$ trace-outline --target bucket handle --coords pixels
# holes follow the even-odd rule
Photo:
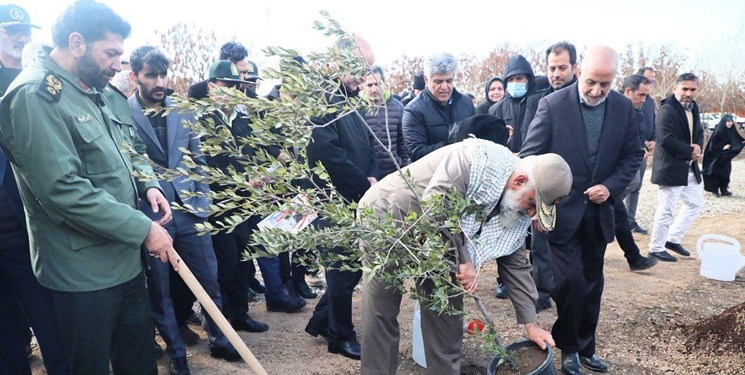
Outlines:
[[[736,246],[738,254],[740,252],[741,246],[739,241],[734,238],[727,236],[716,234],[707,234],[700,237],[697,242],[696,249],[698,254],[701,255],[701,251],[703,247],[703,243],[709,240],[715,240],[732,244]]]

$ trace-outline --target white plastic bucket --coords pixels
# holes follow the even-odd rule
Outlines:
[[[424,348],[423,343],[423,339],[421,327],[421,318],[420,305],[418,301],[415,305],[415,310],[413,318],[413,327],[412,338],[413,342],[412,349],[412,357],[416,364],[426,369],[426,360]]]
[[[721,281],[733,281],[736,275],[745,265],[745,257],[740,253],[741,245],[736,239],[727,236],[712,234],[708,234],[699,238],[696,248],[701,260],[701,264],[700,275],[710,279]]]

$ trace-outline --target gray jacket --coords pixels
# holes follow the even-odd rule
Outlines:
[[[399,166],[403,167],[409,164],[409,157],[402,133],[402,119],[404,108],[403,104],[398,100],[391,97],[386,102],[385,107],[380,107],[373,111],[369,111],[364,114],[365,120],[383,145],[377,142],[373,143],[378,160],[378,164],[382,177],[387,175],[396,171],[396,167],[386,149],[389,149]]]

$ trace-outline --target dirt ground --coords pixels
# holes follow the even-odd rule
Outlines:
[[[597,335],[598,343],[597,353],[609,362],[611,374],[745,374],[745,353],[724,346],[720,348],[715,340],[697,342],[694,336],[707,328],[703,321],[745,301],[745,271],[741,271],[734,282],[719,282],[699,277],[700,260],[695,257],[680,260],[676,263],[661,263],[646,272],[631,273],[617,244],[608,245],[605,267],[605,289]],[[328,353],[324,340],[308,336],[303,330],[317,299],[297,314],[268,313],[263,303],[251,304],[251,316],[270,325],[270,331],[263,333],[239,333],[269,374],[343,375],[359,373],[359,362]],[[682,244],[687,248],[694,251],[698,237],[711,232],[742,239],[745,229],[745,221],[740,213],[745,202],[745,190],[735,186],[736,197],[716,198],[707,194],[707,210],[694,224]],[[491,265],[484,268],[480,284],[480,295],[491,312],[505,343],[513,342],[524,336],[524,329],[515,323],[514,310],[509,302],[494,298],[496,267]],[[206,335],[199,327],[192,326],[203,338],[198,345],[188,348],[189,362],[193,374],[251,374],[247,365],[229,363],[211,358],[208,353]],[[405,297],[400,315],[401,337],[398,375],[426,374],[411,359],[411,331],[414,302]],[[463,373],[474,374],[485,372],[491,357],[480,348],[479,338],[467,336],[464,346]],[[552,308],[538,315],[542,327],[550,328],[555,318],[556,310]],[[37,349],[32,360],[34,374],[45,374]],[[354,321],[359,325],[361,296],[358,290],[354,297]],[[645,255],[649,236],[636,235],[637,243]],[[744,325],[742,310],[738,319],[728,320],[742,332]],[[159,374],[168,374],[167,359],[159,359]],[[726,206],[723,210],[709,210],[711,202]],[[641,222],[645,227],[651,227],[651,217]],[[470,311],[476,311],[475,305],[469,304]],[[647,189],[652,189],[647,177]],[[656,197],[655,193],[642,197]],[[654,206],[654,200],[645,204]]]

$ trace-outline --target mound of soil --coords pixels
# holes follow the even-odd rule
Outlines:
[[[726,310],[720,314],[700,321],[687,327],[684,331],[688,332],[689,336],[686,342],[686,347],[689,351],[693,352],[705,350],[707,352],[721,352],[723,351],[745,353],[745,303],[742,303]]]

